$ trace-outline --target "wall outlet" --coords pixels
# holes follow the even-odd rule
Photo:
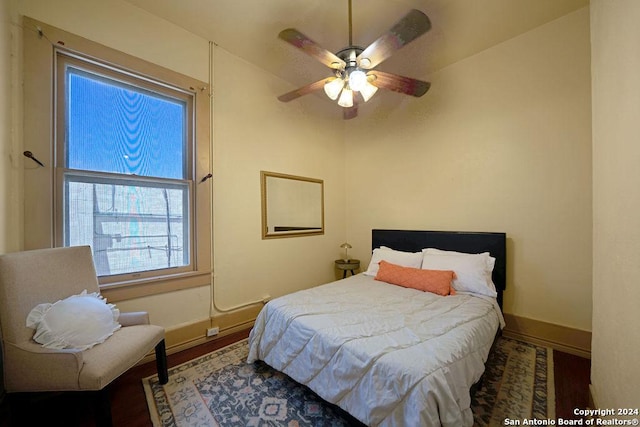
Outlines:
[[[219,332],[219,327],[213,327],[207,329],[207,337],[209,337],[217,335]]]

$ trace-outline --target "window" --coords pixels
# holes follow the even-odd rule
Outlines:
[[[209,284],[211,268],[211,183],[201,179],[209,173],[210,164],[208,88],[206,84],[48,26],[38,23],[52,39],[64,41],[52,49],[42,48],[43,40],[25,31],[25,139],[36,141],[33,151],[53,153],[47,164],[54,173],[25,175],[25,210],[31,205],[40,207],[31,215],[25,215],[25,249],[40,247],[90,245],[102,289],[112,301]],[[46,134],[41,124],[49,121],[54,125],[49,147],[40,142]],[[50,91],[44,86],[46,73],[52,75]],[[53,201],[50,210],[42,204],[43,196]]]
[[[120,71],[58,52],[57,63],[58,124],[60,128],[58,143],[58,172],[56,185],[61,206],[60,239],[63,246],[91,245],[98,276],[108,280],[132,273],[136,277],[160,272],[171,273],[191,269],[192,212],[193,202],[190,158],[192,135],[193,95]]]

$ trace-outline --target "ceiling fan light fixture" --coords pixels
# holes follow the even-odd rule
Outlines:
[[[354,106],[353,105],[353,93],[351,89],[346,88],[342,90],[340,97],[338,101],[338,105],[339,105],[346,108]]]
[[[332,100],[336,100],[340,94],[344,86],[344,80],[338,77],[324,85],[324,90],[327,96]]]
[[[361,70],[356,68],[349,73],[349,85],[352,90],[357,91],[361,91],[363,87],[365,87],[367,83],[367,76],[365,72]]]
[[[365,102],[366,102],[377,92],[378,88],[367,81],[366,83],[362,89],[360,90],[360,94],[361,94]]]
[[[329,98],[345,108],[343,112],[343,119],[348,120],[357,116],[360,95],[365,103],[376,93],[379,88],[417,97],[425,95],[431,83],[403,76],[376,70],[379,65],[400,49],[431,29],[431,22],[425,13],[417,9],[412,9],[388,30],[366,48],[354,45],[352,35],[352,0],[348,0],[349,12],[348,16],[349,32],[349,44],[335,54],[322,47],[307,36],[294,28],[288,28],[277,34],[280,39],[301,50],[331,69],[332,77],[326,77],[279,96],[278,100],[288,102],[303,96],[323,89]]]

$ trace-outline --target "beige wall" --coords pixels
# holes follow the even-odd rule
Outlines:
[[[394,110],[384,110],[381,105],[363,106],[371,115],[347,128],[347,204],[347,234],[356,256],[369,261],[371,228],[495,231],[507,232],[508,240],[508,290],[505,295],[505,312],[584,330],[591,330],[591,132],[589,10],[585,8],[450,66],[430,76],[431,90],[422,98],[417,100],[390,94],[388,103]]]
[[[208,41],[130,4],[120,0],[58,0],[54,1],[40,0],[19,0],[17,4],[19,13],[129,54],[203,81],[208,81]]]
[[[593,298],[594,302],[591,381],[593,395],[599,408],[635,408],[640,400],[640,366],[637,361],[640,338],[638,303],[640,299],[640,165],[640,145],[637,138],[640,133],[640,90],[638,42],[640,38],[640,2],[633,0],[591,0],[593,99],[593,169],[594,205]]]
[[[430,75],[432,90],[420,101],[389,93],[374,98],[355,122],[338,120],[335,106],[315,95],[284,105],[274,98],[293,87],[218,47],[214,47],[214,138],[214,251],[215,285],[119,303],[122,310],[139,309],[150,310],[153,321],[170,328],[209,318],[212,292],[221,310],[333,279],[332,260],[340,255],[339,245],[346,239],[355,246],[352,254],[368,262],[371,228],[457,229],[506,231],[509,237],[509,289],[505,297],[507,313],[590,331],[591,327],[591,168],[589,12],[585,8]],[[16,11],[198,79],[209,81],[209,47],[207,41],[119,0],[61,0],[26,0],[19,2]],[[260,169],[323,179],[325,183],[325,236],[260,240]],[[2,208],[0,218],[12,215]]]
[[[21,217],[20,190],[22,183],[20,174],[22,163],[13,135],[16,133],[14,112],[18,107],[18,101],[17,94],[19,86],[17,78],[18,70],[18,62],[10,52],[18,48],[18,42],[15,36],[20,30],[17,24],[17,16],[14,1],[1,1],[0,6],[0,205],[0,253],[4,253],[19,250],[21,246],[21,238],[20,234],[22,222]]]
[[[334,278],[333,260],[337,258],[345,235],[344,203],[344,187],[343,130],[342,123],[322,114],[307,110],[307,106],[315,104],[313,99],[301,100],[297,104],[279,102],[275,95],[289,91],[293,88],[221,48],[215,47],[214,146],[214,231],[215,292],[221,308],[232,306],[265,295],[277,296],[306,287],[323,283]],[[261,211],[260,170],[310,177],[324,180],[325,210],[325,235],[317,236],[261,240]]]
[[[342,143],[342,124],[328,121],[330,116],[308,101],[298,106],[278,103],[275,95],[293,89],[277,78],[216,47],[213,60],[214,113],[214,219],[217,232],[213,239],[215,266],[215,304],[222,309],[261,299],[266,295],[277,296],[313,284],[318,284],[334,278],[333,263],[345,234]],[[28,0],[17,3],[17,12],[203,81],[210,81],[210,47],[208,41],[122,1],[70,0],[51,2],[47,0]],[[326,235],[261,241],[260,170],[268,170],[325,179]],[[149,310],[153,322],[172,329],[199,322],[216,312],[211,309],[213,289],[208,286],[126,301],[118,302],[120,310]],[[23,149],[23,142],[18,139],[19,150]]]
[[[8,216],[9,212],[4,201],[8,199],[11,186],[10,133],[10,98],[11,67],[10,64],[11,59],[10,52],[11,28],[12,28],[10,16],[9,2],[0,2],[0,26],[1,30],[0,37],[0,155],[0,199],[3,205],[0,211],[0,253],[4,253],[8,251],[9,240],[8,233],[9,225]]]

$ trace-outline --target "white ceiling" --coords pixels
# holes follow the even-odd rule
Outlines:
[[[235,55],[253,63],[297,87],[331,75],[329,69],[297,49],[277,38],[278,33],[285,28],[295,28],[334,53],[348,45],[348,0],[125,0],[130,3],[180,26],[216,44]],[[415,8],[427,13],[432,23],[432,30],[396,53],[377,68],[382,70],[425,80],[435,71],[587,5],[590,0],[353,0],[353,41],[355,45],[367,46],[385,32],[411,9]]]

